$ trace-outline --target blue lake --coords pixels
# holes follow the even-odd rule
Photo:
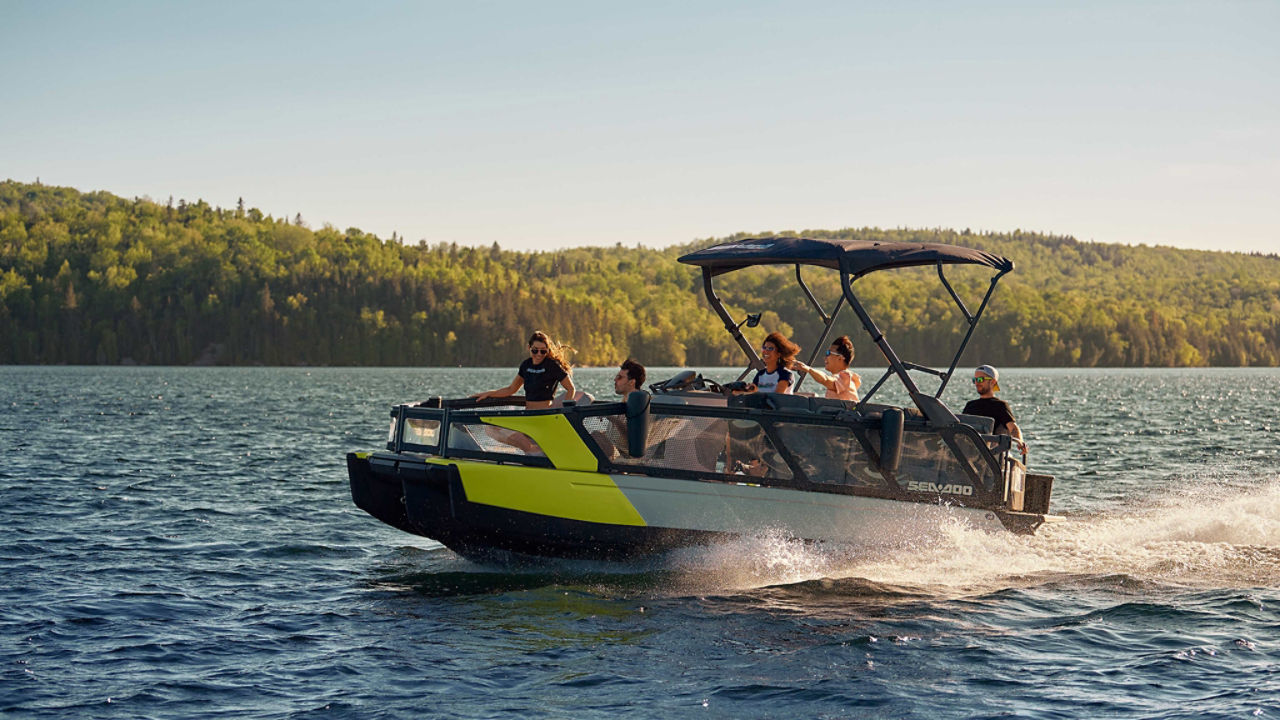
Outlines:
[[[1028,538],[945,527],[916,546],[875,555],[822,550],[767,536],[675,554],[659,567],[566,563],[535,571],[475,566],[431,541],[397,532],[350,503],[344,454],[383,446],[392,403],[503,386],[513,370],[399,369],[0,367],[0,523],[0,714],[24,718],[603,718],[607,717],[806,718],[1229,718],[1280,715],[1280,370],[1005,370],[1000,381],[1031,444],[1031,471],[1056,475],[1053,511],[1068,517]],[[577,383],[605,398],[614,369],[579,369]],[[958,407],[972,387],[958,382],[944,397]],[[706,369],[717,380],[734,379],[733,369]]]

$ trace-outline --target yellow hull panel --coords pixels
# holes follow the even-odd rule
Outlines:
[[[454,460],[432,460],[433,463],[456,465],[468,501],[512,510],[586,522],[642,527],[648,524],[609,475],[594,473]]]
[[[526,434],[536,442],[556,468],[564,470],[573,470],[595,472],[599,466],[599,462],[564,415],[538,415],[525,417],[519,416],[492,416],[480,418],[485,423]]]

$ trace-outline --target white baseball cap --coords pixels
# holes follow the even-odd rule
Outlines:
[[[995,391],[999,391],[1000,389],[997,369],[990,365],[980,365],[975,370],[975,375],[981,375],[989,377],[995,381],[993,389]]]

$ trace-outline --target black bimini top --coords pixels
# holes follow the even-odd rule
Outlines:
[[[709,269],[713,276],[756,265],[789,264],[816,265],[840,270],[856,278],[872,271],[891,268],[941,264],[972,264],[983,265],[1005,272],[1012,270],[1013,261],[984,251],[937,243],[890,242],[850,239],[817,239],[790,237],[774,237],[733,240],[687,254],[679,258],[680,262]]]

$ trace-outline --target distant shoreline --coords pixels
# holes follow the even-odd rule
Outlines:
[[[536,328],[577,349],[570,359],[584,366],[611,366],[630,356],[651,365],[716,366],[737,362],[742,352],[707,305],[697,269],[677,262],[679,255],[717,241],[711,239],[658,249],[617,245],[532,252],[384,240],[355,228],[310,230],[299,218],[273,218],[252,207],[219,208],[200,201],[163,204],[51,186],[0,181],[0,364],[173,365],[348,367],[423,366],[513,367],[524,354],[527,335]],[[1002,280],[971,340],[966,357],[1003,367],[1280,367],[1280,256],[1091,243],[1044,233],[865,227],[804,231],[805,237],[897,242],[933,242],[979,249],[1012,260],[1015,270]],[[904,361],[946,368],[965,321],[926,268],[908,268],[891,279],[875,274],[856,281],[867,310]],[[718,290],[735,318],[758,312],[761,322],[742,331],[756,344],[770,331],[780,331],[805,348],[822,334],[822,322],[783,268],[754,268],[724,275]],[[851,311],[837,320],[833,333],[850,335],[857,360],[881,357]],[[804,277],[822,307],[832,308],[840,294],[838,273],[816,268]],[[953,283],[974,309],[988,281],[956,270]]]

